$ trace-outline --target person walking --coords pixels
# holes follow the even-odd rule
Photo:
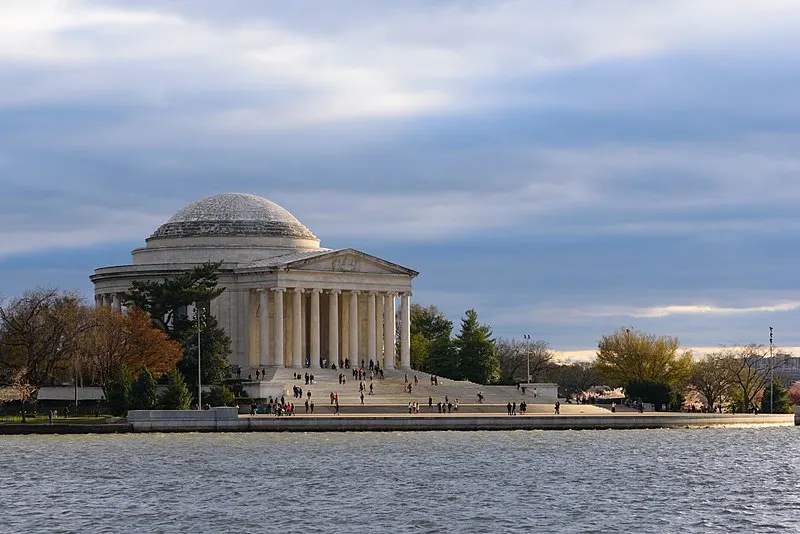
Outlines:
[[[363,390],[360,394],[360,404],[363,405],[364,405],[364,395]]]

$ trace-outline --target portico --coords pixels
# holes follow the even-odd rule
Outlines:
[[[224,193],[189,204],[153,233],[146,241],[146,246],[132,251],[133,265],[98,268],[91,278],[95,285],[95,305],[121,309],[121,294],[128,290],[134,280],[161,280],[207,262],[221,262],[218,281],[225,291],[207,306],[231,338],[230,362],[246,376],[266,367],[305,368],[338,367],[346,361],[355,366],[372,361],[386,369],[410,369],[410,299],[412,295],[412,280],[420,273],[354,249],[327,249],[319,246],[320,241],[290,213],[275,203],[257,196],[237,193]]]

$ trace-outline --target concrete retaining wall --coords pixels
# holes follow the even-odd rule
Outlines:
[[[686,414],[652,415],[643,414],[589,415],[535,415],[519,416],[469,415],[449,416],[445,415],[381,416],[287,416],[283,417],[265,416],[237,416],[234,408],[218,408],[210,410],[189,412],[135,412],[128,420],[135,432],[250,432],[255,431],[278,432],[290,431],[303,432],[352,431],[514,430],[675,428],[746,424],[792,424],[793,415],[742,415]]]

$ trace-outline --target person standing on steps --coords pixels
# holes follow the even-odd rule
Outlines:
[[[363,405],[364,405],[364,395],[363,390],[360,394],[360,404]]]

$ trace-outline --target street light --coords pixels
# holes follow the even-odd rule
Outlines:
[[[773,327],[770,326],[769,329],[770,333],[769,337],[770,347],[770,414],[774,413],[773,405],[774,383],[774,367],[773,344]]]
[[[529,384],[531,383],[530,364],[530,349],[529,347],[526,351],[527,355],[527,383]],[[529,342],[530,342],[531,338],[531,334],[524,334],[523,339]]]
[[[197,346],[198,360],[198,410],[202,410],[202,395],[201,360],[201,327],[202,309],[196,301],[195,306],[195,313],[197,321],[197,340],[198,348]]]

